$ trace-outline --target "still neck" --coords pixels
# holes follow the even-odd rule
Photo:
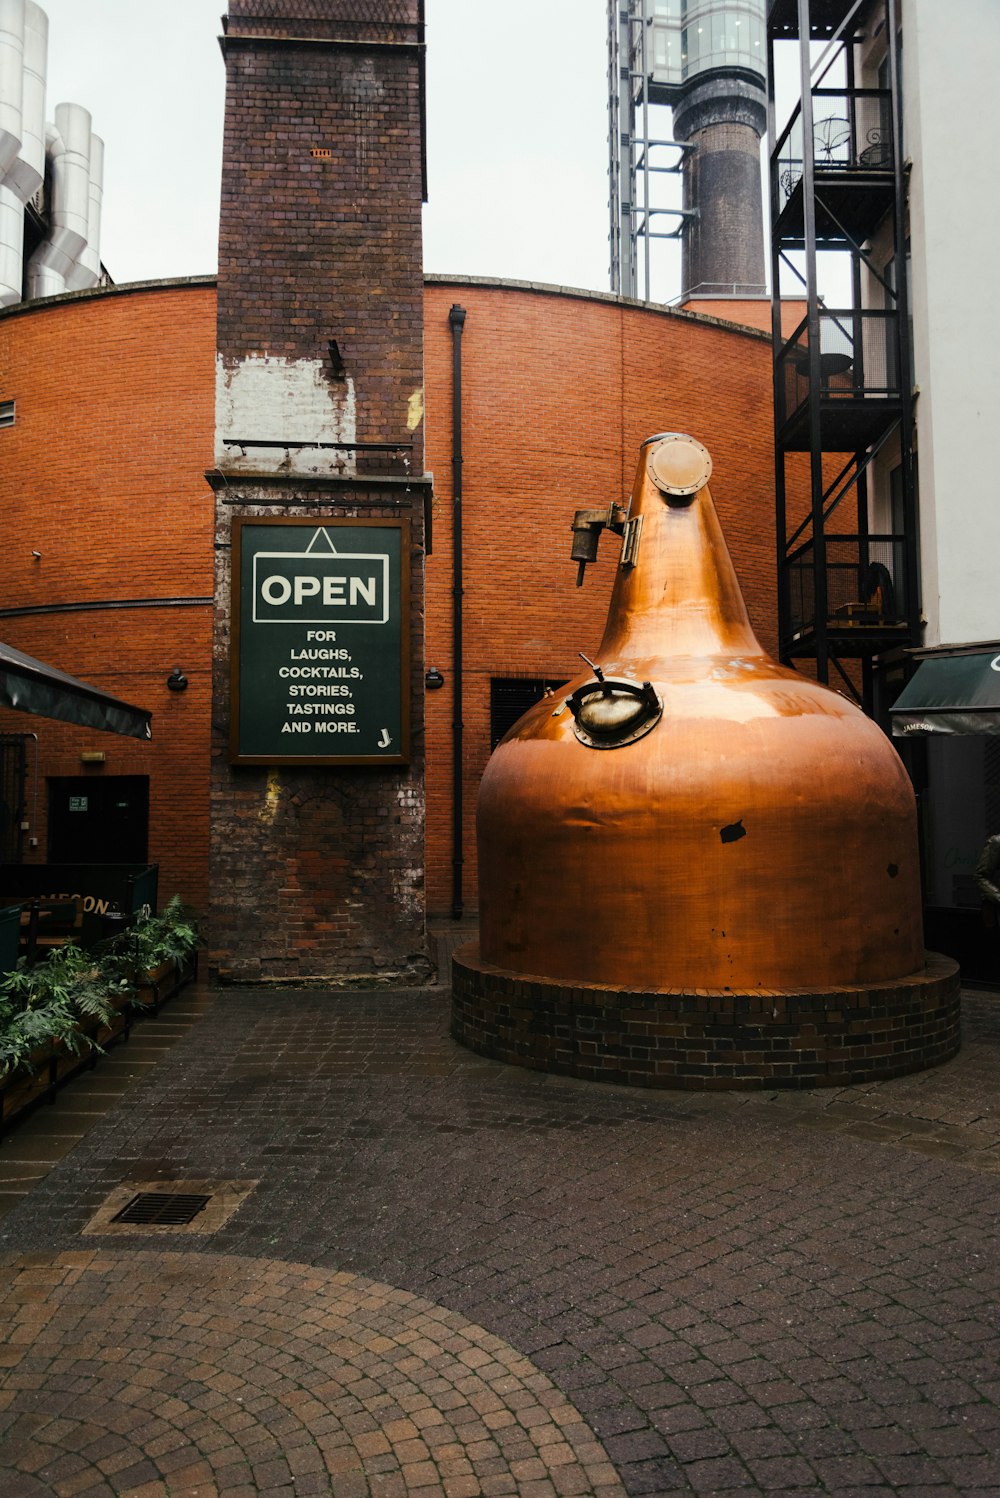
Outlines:
[[[643,516],[643,524],[636,565],[619,569],[611,599],[607,624],[599,652],[602,659],[648,659],[658,656],[758,656],[764,653],[753,631],[708,487],[702,487],[690,500],[678,501],[665,497],[648,476],[641,462],[630,513]]]

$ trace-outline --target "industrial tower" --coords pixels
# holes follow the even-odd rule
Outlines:
[[[611,289],[623,295],[651,300],[651,241],[678,238],[682,246],[682,296],[752,297],[766,294],[759,149],[766,124],[764,0],[608,0]],[[682,208],[664,202],[663,177],[671,174],[683,177]]]

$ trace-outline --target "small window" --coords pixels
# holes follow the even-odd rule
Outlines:
[[[0,428],[7,427],[12,427],[15,423],[15,400],[0,401]]]
[[[490,681],[490,723],[491,751],[496,748],[500,741],[526,711],[544,696],[547,688],[555,692],[566,683],[562,680],[529,678],[501,678],[493,677]]]

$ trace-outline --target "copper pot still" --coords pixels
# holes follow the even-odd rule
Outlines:
[[[640,990],[786,990],[883,982],[913,974],[924,965],[914,796],[908,777],[888,738],[853,702],[766,656],[753,632],[708,486],[712,460],[700,442],[671,432],[643,443],[628,511],[618,513],[623,542],[605,633],[590,669],[524,715],[495,750],[482,780],[478,806],[481,958],[500,969],[565,982]]]

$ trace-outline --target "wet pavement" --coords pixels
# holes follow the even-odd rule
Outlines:
[[[191,1019],[141,1067],[116,1051],[83,1084],[93,1087],[106,1067],[133,1067],[131,1081],[70,1134],[57,1135],[60,1109],[78,1113],[69,1090],[0,1145],[8,1211],[0,1223],[0,1491],[4,1498],[285,1494],[386,1495],[758,1494],[1000,1494],[1000,994],[967,993],[965,1047],[954,1063],[910,1078],[842,1090],[712,1095],[642,1092],[531,1073],[478,1059],[449,1040],[445,991],[321,992],[188,990]],[[170,1182],[217,1198],[227,1209],[175,1227],[92,1224],[112,1193],[161,1192]]]

